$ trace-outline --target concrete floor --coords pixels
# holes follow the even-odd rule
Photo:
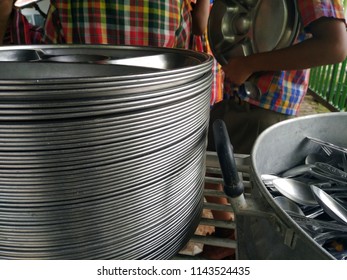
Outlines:
[[[306,94],[304,101],[301,105],[300,111],[299,112],[299,116],[312,115],[312,114],[325,113],[330,112],[330,110],[320,103],[314,99],[314,97],[310,94]]]

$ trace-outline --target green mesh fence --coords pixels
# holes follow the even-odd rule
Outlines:
[[[339,64],[323,66],[311,69],[311,73],[309,85],[310,90],[322,98],[326,101],[332,106],[339,111],[347,111],[347,67],[346,69],[347,62],[347,58],[345,61]]]
[[[334,108],[339,111],[347,111],[347,70],[346,66],[347,62],[347,58],[345,61],[339,64],[333,65],[329,65],[315,68],[311,69],[311,73],[309,85],[310,90],[315,94],[316,94],[326,101],[330,105]],[[347,0],[341,0],[345,8],[345,11],[347,11]]]

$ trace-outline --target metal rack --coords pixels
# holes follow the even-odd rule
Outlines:
[[[223,184],[222,175],[217,154],[214,152],[206,152],[206,170],[205,183],[216,184]],[[209,245],[213,246],[237,249],[237,240],[217,237],[213,235],[200,235],[196,233],[190,239],[189,243],[198,244],[202,247],[202,245]],[[243,182],[245,187],[245,194],[249,193],[251,188],[250,171],[250,155],[235,154],[235,159],[239,175]],[[235,229],[236,225],[235,221],[224,221],[202,216],[200,220],[199,226],[219,227],[229,229]],[[205,202],[203,208],[208,211],[215,210],[234,213],[233,209],[231,205],[224,205],[213,203]],[[184,250],[178,253],[175,257],[175,259],[201,259],[198,253],[196,256],[193,251],[191,253]],[[204,191],[204,196],[226,197],[225,192],[206,189]]]

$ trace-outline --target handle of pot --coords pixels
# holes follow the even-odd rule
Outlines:
[[[233,151],[233,147],[230,141],[226,126],[223,120],[218,119],[213,122],[213,134],[215,142],[215,146],[221,168],[224,184],[224,192],[229,196],[233,198],[237,197],[243,194],[244,190],[244,186],[242,181],[240,180],[237,169]]]

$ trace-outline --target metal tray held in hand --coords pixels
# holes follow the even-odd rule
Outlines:
[[[279,0],[275,1],[269,0],[216,0],[214,3],[210,13],[208,27],[211,49],[218,62],[223,65],[227,63],[230,58],[237,56],[246,56],[255,53],[269,51],[286,47],[292,44],[298,33],[300,25],[299,16],[296,10],[296,1],[288,0]]]

